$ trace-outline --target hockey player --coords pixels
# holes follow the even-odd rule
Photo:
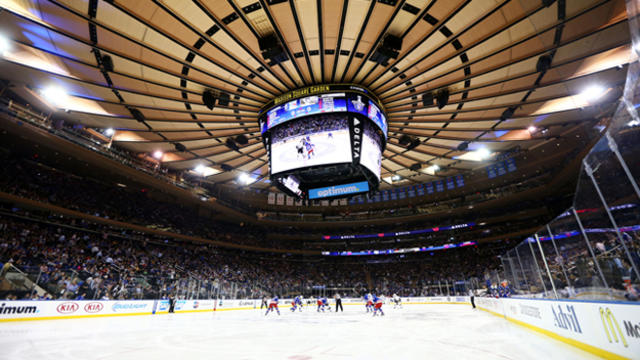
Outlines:
[[[331,308],[328,301],[327,297],[323,297],[322,300],[323,308],[325,308],[330,312],[331,312]]]
[[[300,296],[297,296],[292,300],[291,305],[291,311],[294,312],[298,309],[300,310],[298,311],[302,311],[302,302]]]
[[[322,299],[323,298],[319,297],[317,299],[317,312],[320,312],[322,310],[324,313],[324,308]]]
[[[267,315],[275,309],[277,312],[279,316],[280,314],[278,306],[279,299],[277,295],[275,297],[270,300],[269,307],[266,312],[265,315],[265,316]]]
[[[313,156],[315,156],[314,151],[315,145],[313,144],[309,141],[309,137],[306,138],[308,139],[304,141],[304,144],[307,151],[307,159],[309,159]]]
[[[384,312],[382,310],[383,299],[378,297],[376,296],[378,295],[373,294],[373,301],[374,305],[373,316],[376,316],[378,312],[382,315],[380,316],[384,316]]]
[[[367,313],[371,311],[373,311],[373,298],[370,292],[369,294],[365,294],[364,298],[366,311]]]
[[[297,154],[296,157],[297,159],[301,157],[303,160],[304,158],[304,154],[303,150],[304,146],[304,140],[301,140],[299,144],[296,145]]]
[[[298,311],[302,311],[304,300],[302,295],[298,296],[295,299],[297,307],[300,310]]]
[[[397,307],[402,308],[402,303],[401,299],[398,295],[394,293],[392,297],[392,301],[394,302],[394,309],[399,308]]]

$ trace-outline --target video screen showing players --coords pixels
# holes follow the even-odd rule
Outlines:
[[[320,96],[310,96],[291,101],[272,109],[267,112],[267,120],[266,125],[262,129],[263,132],[269,129],[299,117],[321,113],[338,112],[343,112],[347,111],[346,99],[344,93],[338,93],[336,94],[328,94]]]
[[[279,173],[290,170],[320,165],[352,162],[351,147],[347,114],[325,114],[316,116],[306,117],[302,119],[288,122],[272,130],[271,139],[271,174]]]
[[[360,164],[364,166],[376,175],[376,176],[380,181],[381,165],[381,139],[374,126],[373,126],[368,122],[364,122],[364,132]]]

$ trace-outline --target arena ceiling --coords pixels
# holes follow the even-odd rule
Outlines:
[[[632,59],[624,0],[376,0],[155,0],[145,1],[51,0],[0,0],[0,32],[10,40],[0,59],[1,77],[58,110],[66,110],[65,118],[91,127],[116,129],[113,142],[132,151],[150,154],[160,150],[162,163],[169,168],[190,170],[200,166],[213,182],[235,181],[241,171],[258,180],[250,186],[268,188],[268,163],[256,119],[262,105],[287,91],[315,84],[350,83],[366,86],[382,100],[389,120],[389,142],[383,156],[382,178],[399,175],[405,182],[422,182],[487,166],[506,152],[532,148],[547,140],[562,143],[562,136],[583,123],[595,121],[603,101],[612,101],[625,78],[626,66]],[[398,57],[380,65],[370,59],[388,33],[403,39]],[[276,65],[263,58],[257,40],[273,33],[282,45],[286,60]],[[205,90],[229,94],[229,106],[204,107],[202,95]],[[450,94],[447,106],[423,105],[422,94],[448,89]],[[225,145],[226,139],[245,134],[249,143],[234,151]],[[421,140],[412,150],[398,143],[404,133]],[[602,98],[585,97],[584,90],[599,85]],[[551,61],[545,70],[537,66],[542,55]],[[105,68],[102,56],[111,56],[113,69]],[[65,91],[47,98],[51,86]],[[185,145],[186,151],[176,151],[175,143]],[[434,174],[434,164],[442,170]]]

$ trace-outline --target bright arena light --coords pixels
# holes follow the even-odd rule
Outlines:
[[[204,174],[206,171],[206,167],[204,165],[200,164],[194,168],[194,171],[200,174]]]
[[[536,132],[537,128],[534,126],[529,126],[528,129],[529,132],[532,133]]]
[[[476,152],[479,158],[483,160],[488,158],[491,154],[489,150],[486,148],[481,148],[477,150],[476,151]]]
[[[398,175],[393,175],[391,179],[393,180],[391,181],[397,181],[401,180],[401,177]]]
[[[153,153],[153,157],[156,159],[161,160],[164,154],[162,151],[158,150]]]
[[[9,41],[7,37],[1,34],[0,35],[0,54],[3,54],[9,50],[10,46],[10,45]]]
[[[49,102],[58,106],[63,105],[68,98],[67,92],[61,87],[55,85],[51,85],[43,89],[41,93],[45,98]]]
[[[242,173],[238,176],[238,180],[241,184],[246,185],[248,185],[254,182],[256,180],[246,173]]]
[[[112,128],[107,128],[104,132],[105,135],[109,137],[113,136],[115,132],[116,131]]]
[[[588,87],[580,94],[583,99],[587,101],[593,101],[598,99],[603,96],[606,90],[604,87],[597,85],[592,85]]]

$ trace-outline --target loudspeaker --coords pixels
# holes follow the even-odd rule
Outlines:
[[[420,163],[415,163],[410,166],[410,170],[414,171],[418,171],[422,168],[422,164]]]
[[[414,149],[415,148],[421,144],[421,140],[417,138],[415,138],[410,144],[407,149],[410,150]]]
[[[231,171],[233,169],[232,166],[223,163],[223,164],[220,165],[221,169],[224,171]]]
[[[509,107],[503,112],[500,118],[500,119],[504,121],[505,120],[510,119],[513,115],[515,111],[515,108],[511,107]]]
[[[207,90],[202,94],[202,99],[204,104],[209,110],[213,110],[214,106],[215,108],[216,100],[217,100],[214,94],[211,90]]]
[[[175,143],[174,146],[177,151],[182,152],[186,151],[186,147],[183,144],[179,143]]]
[[[397,51],[401,50],[402,44],[402,39],[399,37],[389,34],[384,38],[382,45],[385,48],[392,49]]]
[[[274,65],[281,62],[286,61],[288,57],[283,48],[280,44],[278,38],[273,34],[269,35],[258,39],[259,47],[263,57],[266,60],[270,60]]]
[[[434,96],[432,92],[427,92],[429,93],[424,93],[422,96],[422,102],[423,106],[430,106],[434,104]]]
[[[536,69],[538,72],[542,72],[547,70],[550,68],[552,60],[551,56],[547,55],[542,55],[538,60],[536,65]]]
[[[467,149],[469,144],[468,142],[462,142],[462,143],[458,145],[457,149],[460,151],[463,151]]]
[[[240,134],[242,135],[238,135],[235,139],[235,142],[242,145],[246,145],[248,143],[248,139],[244,134]]]
[[[228,148],[232,150],[236,150],[236,152],[239,148],[238,146],[232,138],[227,138],[225,144]]]
[[[139,122],[141,122],[141,123],[145,121],[144,115],[137,109],[135,108],[129,108],[129,110],[133,117],[135,119]]]
[[[449,90],[447,89],[441,89],[436,95],[436,101],[438,109],[441,109],[448,104],[449,96]]]
[[[220,93],[218,100],[219,105],[222,106],[228,106],[230,97],[229,94],[225,93]]]
[[[412,139],[411,137],[405,134],[399,138],[399,144],[405,146],[411,143]]]
[[[112,59],[109,55],[103,55],[102,58],[102,63],[103,67],[106,72],[112,72],[114,71],[114,67]]]

